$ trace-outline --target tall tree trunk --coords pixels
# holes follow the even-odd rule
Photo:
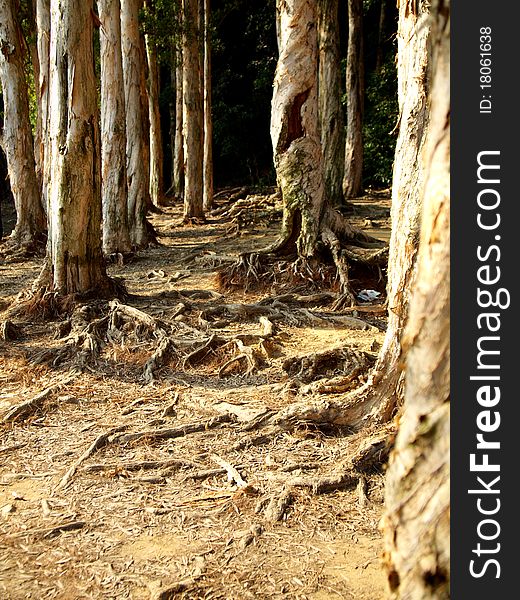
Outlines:
[[[50,24],[50,0],[36,0],[37,46],[39,67],[38,90],[38,129],[39,133],[36,137],[35,150],[37,157],[37,176],[41,191],[41,199],[44,210],[47,210],[48,200],[49,170],[48,158],[49,148],[48,134],[49,126],[49,80]]]
[[[150,130],[149,134],[150,138],[150,196],[152,203],[156,206],[164,205],[164,192],[163,169],[164,157],[162,139],[161,122],[159,104],[159,91],[160,87],[157,48],[154,40],[150,35],[146,35],[145,38],[148,69],[148,79],[147,83],[149,116]]]
[[[42,240],[46,226],[45,214],[42,207],[38,182],[36,178],[33,138],[30,125],[28,95],[23,63],[23,36],[17,20],[15,2],[11,0],[0,0],[0,81],[3,92],[4,116],[4,127],[1,133],[3,147],[6,155],[10,184],[16,207],[17,221],[12,237],[16,244],[27,246]]]
[[[381,69],[383,62],[384,38],[386,18],[386,0],[380,0],[380,13],[378,31],[378,39],[376,53],[376,64],[375,69],[378,74]]]
[[[345,164],[343,186],[343,193],[346,200],[358,196],[362,193],[363,153],[363,138],[362,134],[363,122],[365,85],[364,80],[363,18],[363,0],[348,0],[348,24],[349,30],[346,75],[347,110],[346,129]]]
[[[184,196],[184,151],[183,128],[183,60],[182,47],[179,47],[174,50],[175,55],[174,70],[174,74],[171,76],[175,78],[175,116],[174,133],[173,156],[173,183],[174,193],[177,198],[182,200]]]
[[[121,0],[121,29],[124,34],[121,38],[126,115],[127,146],[128,220],[132,245],[137,248],[145,247],[149,241],[146,213],[150,203],[149,186],[149,132],[144,45],[139,28],[138,15],[143,0]]]
[[[58,294],[65,295],[95,290],[97,295],[107,293],[112,289],[111,281],[106,274],[100,239],[101,209],[99,140],[97,99],[93,51],[93,22],[90,3],[79,0],[69,0],[66,4],[60,0],[51,0],[50,85],[50,148],[49,227],[48,260],[51,267],[51,278],[46,283]]]
[[[203,199],[203,98],[201,66],[201,40],[199,22],[199,0],[183,0],[183,21],[184,25],[183,46],[183,126],[185,173],[184,208],[184,217],[185,221],[204,218]]]
[[[429,127],[424,158],[426,165],[422,218],[416,282],[414,287],[405,339],[406,383],[404,410],[387,474],[385,536],[390,586],[393,599],[441,600],[450,598],[449,448],[450,432],[450,378],[449,374],[450,352],[450,289],[450,224],[449,220],[450,136],[449,122],[450,108],[449,40],[450,0],[438,0],[432,3],[432,34],[434,45],[434,70]]]
[[[318,27],[319,59],[319,109],[320,131],[325,171],[325,183],[328,200],[331,205],[340,206],[343,202],[343,181],[345,145],[343,115],[343,110],[341,104],[341,76],[339,43],[338,0],[318,0],[318,7],[319,16]]]
[[[317,71],[318,59],[317,36],[317,9],[315,0],[290,0],[280,4],[280,39],[281,49],[275,76],[271,118],[271,135],[277,179],[283,195],[284,207],[282,226],[282,239],[288,239],[293,233],[298,236],[296,243],[299,256],[307,258],[314,255],[319,237],[321,220],[326,198],[321,144],[318,125]]]
[[[102,184],[103,242],[103,250],[105,254],[126,253],[132,250],[128,226],[127,203],[128,199],[126,161],[126,119],[121,46],[121,27],[120,0],[98,0],[99,17],[101,22],[100,35],[101,85],[101,146]]]
[[[203,207],[205,212],[211,210],[213,199],[213,171],[212,138],[213,134],[212,117],[212,92],[211,69],[211,51],[210,12],[210,0],[204,0],[204,66],[203,70],[204,76],[204,143],[203,156],[204,174]]]

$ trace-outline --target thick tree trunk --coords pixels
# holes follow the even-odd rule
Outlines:
[[[203,141],[204,137],[203,122],[203,98],[201,64],[201,41],[199,21],[199,0],[183,0],[183,21],[184,25],[183,46],[183,130],[185,169],[184,214],[185,221],[204,218],[203,197]]]
[[[158,61],[156,43],[150,35],[145,35],[147,63],[148,65],[148,79],[147,83],[149,115],[150,130],[149,134],[150,138],[150,196],[152,203],[156,206],[164,205],[164,194],[163,169],[164,157],[162,139],[161,122],[159,104],[159,91],[160,87]]]
[[[49,118],[49,63],[50,41],[50,0],[36,0],[37,47],[39,68],[38,73],[38,123],[35,147],[37,170],[37,177],[41,191],[41,201],[45,211],[47,210],[49,177],[48,168],[48,160],[49,144],[48,140]]]
[[[121,29],[124,34],[121,39],[125,96],[127,143],[128,219],[132,246],[138,248],[145,247],[149,241],[146,213],[150,203],[149,186],[149,132],[144,45],[139,29],[138,16],[143,0],[121,0]]]
[[[212,144],[213,129],[212,124],[212,92],[211,69],[211,44],[210,21],[210,0],[204,0],[204,65],[203,69],[204,77],[204,141],[203,158],[204,174],[203,207],[205,212],[211,210],[213,199],[213,167]]]
[[[6,156],[11,190],[15,201],[17,220],[12,236],[16,244],[27,246],[42,240],[46,227],[45,215],[42,207],[39,187],[35,169],[34,145],[29,118],[28,93],[23,64],[23,37],[17,19],[15,2],[11,0],[0,0],[0,81],[3,93],[4,115],[3,139],[2,143]]]
[[[321,143],[318,124],[317,72],[318,60],[317,35],[317,9],[315,0],[290,0],[280,4],[280,39],[281,49],[275,76],[271,118],[271,136],[278,183],[283,195],[284,207],[281,239],[285,241],[297,235],[296,245],[299,257],[309,258],[315,254],[320,231],[320,225],[326,200]]]
[[[439,0],[432,4],[434,51],[434,80],[431,97],[431,115],[425,154],[426,169],[420,245],[417,270],[405,340],[406,380],[404,411],[387,475],[385,533],[390,588],[394,599],[433,600],[449,599],[450,595],[449,455],[450,423],[449,417],[450,381],[449,371],[450,353],[449,340],[450,266],[449,179],[450,141],[449,118],[450,111],[449,40],[449,0]]]
[[[101,146],[102,184],[103,242],[104,254],[127,253],[131,251],[131,244],[128,226],[127,203],[126,144],[126,118],[122,63],[120,0],[98,0],[99,17],[101,22],[100,35],[101,87]]]
[[[175,55],[174,72],[172,76],[175,80],[175,115],[174,132],[173,155],[173,183],[174,193],[177,198],[182,200],[184,196],[184,151],[183,128],[183,67],[182,48],[180,47],[174,51]]]
[[[362,137],[365,86],[364,81],[363,17],[363,0],[348,0],[348,24],[349,30],[346,78],[347,109],[345,155],[345,164],[343,184],[343,193],[346,200],[358,196],[362,193],[363,153],[363,135]]]
[[[111,281],[106,275],[100,236],[101,211],[99,137],[96,85],[94,71],[93,44],[93,23],[90,5],[82,0],[70,0],[66,3],[56,0],[51,0],[50,87],[50,146],[49,227],[48,262],[51,268],[51,280],[46,282],[55,292],[65,295],[95,290],[96,294],[105,294],[112,288]]]
[[[340,206],[343,202],[343,182],[345,143],[343,115],[343,110],[341,104],[341,76],[339,43],[338,0],[318,0],[319,19],[318,26],[319,58],[319,109],[320,131],[324,163],[326,192],[329,203],[334,206]]]

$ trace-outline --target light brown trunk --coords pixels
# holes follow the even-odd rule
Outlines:
[[[322,152],[318,124],[317,72],[318,60],[317,35],[317,11],[316,2],[312,0],[291,0],[280,3],[280,37],[281,49],[275,76],[271,118],[271,135],[277,179],[283,195],[284,209],[281,238],[288,237],[293,231],[298,237],[296,244],[299,256],[310,257],[315,254],[320,231],[320,223],[325,204],[325,192]]]
[[[184,196],[184,151],[183,128],[183,69],[182,48],[180,47],[175,50],[175,64],[174,68],[175,88],[175,116],[173,154],[173,183],[174,193],[177,198],[182,200]]]
[[[4,126],[0,134],[2,138],[2,146],[6,155],[11,190],[14,198],[18,220],[11,236],[16,243],[25,246],[41,240],[46,228],[45,217],[41,202],[40,192],[35,170],[34,143],[30,125],[28,95],[23,63],[24,44],[21,30],[17,21],[16,7],[14,0],[0,0],[0,81],[3,93],[4,113]]]
[[[439,2],[432,3],[432,36],[434,43],[434,81],[431,95],[430,122],[424,157],[426,166],[421,229],[416,281],[411,301],[410,314],[404,341],[406,368],[405,404],[399,431],[387,474],[385,534],[388,574],[392,598],[416,600],[441,600],[450,598],[450,532],[449,505],[450,378],[449,373],[450,351],[450,289],[450,228],[449,215],[450,143],[449,0],[442,0],[442,12],[437,10]]]
[[[362,134],[363,122],[365,85],[364,84],[363,16],[363,0],[348,0],[348,24],[349,30],[346,75],[346,84],[347,106],[345,156],[345,164],[343,184],[343,193],[346,200],[358,196],[362,193],[363,153],[363,138]]]
[[[98,0],[98,7],[100,22],[101,100],[101,145],[103,234],[103,250],[105,254],[126,253],[132,250],[128,226],[127,203],[126,140],[126,120],[121,48],[121,33],[120,0]]]
[[[48,198],[49,170],[48,158],[49,148],[48,130],[49,126],[49,63],[50,41],[50,0],[37,0],[36,7],[37,39],[38,60],[39,64],[38,93],[38,132],[37,141],[35,145],[37,158],[37,175],[41,191],[41,199],[43,207],[47,211]]]
[[[203,199],[203,98],[201,66],[201,40],[199,22],[199,4],[197,0],[183,0],[183,20],[184,24],[183,47],[183,127],[185,174],[184,205],[184,220],[204,218]]]
[[[319,57],[319,109],[320,131],[324,163],[326,191],[329,203],[337,206],[343,204],[343,179],[345,144],[343,114],[341,103],[341,79],[339,41],[338,0],[318,0],[318,7],[319,18],[318,25]]]
[[[204,146],[203,153],[204,175],[203,206],[205,211],[211,210],[213,198],[213,167],[212,144],[212,94],[211,71],[210,7],[210,0],[204,0],[204,105]]]
[[[111,287],[105,271],[100,235],[101,211],[99,138],[97,100],[93,53],[93,24],[90,4],[80,0],[70,0],[66,3],[56,0],[51,0],[50,87],[50,122],[49,127],[50,141],[49,232],[48,257],[52,270],[51,288],[62,295],[93,291],[100,295]]]
[[[160,87],[158,61],[156,45],[154,39],[149,35],[145,35],[147,63],[148,65],[148,79],[147,83],[149,116],[150,130],[149,134],[150,138],[150,196],[152,203],[156,206],[164,205],[163,162],[164,158],[162,140],[161,122],[159,104],[159,91]]]
[[[126,115],[127,146],[128,220],[132,245],[137,248],[145,247],[149,242],[146,214],[150,202],[149,189],[149,132],[144,45],[139,29],[138,15],[143,0],[121,0],[121,29],[124,34],[121,38]]]

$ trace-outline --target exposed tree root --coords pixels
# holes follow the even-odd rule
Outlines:
[[[7,319],[0,323],[0,339],[3,341],[12,341],[16,340],[20,338],[22,334],[22,330],[20,326]]]

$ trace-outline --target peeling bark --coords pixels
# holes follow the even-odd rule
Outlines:
[[[15,243],[23,247],[41,241],[45,233],[46,225],[35,168],[34,143],[30,125],[28,95],[23,63],[24,43],[22,33],[17,20],[15,1],[11,0],[0,0],[0,81],[3,93],[4,117],[3,132],[1,130],[2,144],[6,157],[11,190],[14,198],[17,216],[16,226],[11,236]]]
[[[99,138],[97,100],[92,43],[93,25],[90,5],[80,0],[71,0],[66,4],[58,0],[51,0],[50,85],[50,154],[49,219],[48,268],[49,280],[44,282],[61,296],[95,290],[96,294],[103,294],[113,287],[111,280],[107,277],[101,248],[100,231],[101,211]]]
[[[364,81],[363,16],[363,0],[348,0],[348,27],[349,33],[346,78],[347,108],[345,158],[345,164],[343,184],[343,192],[346,200],[360,195],[362,191],[363,157],[363,141],[362,136],[365,86]]]
[[[338,0],[318,0],[318,7],[319,18],[318,25],[319,59],[319,113],[320,131],[324,163],[326,193],[330,205],[337,206],[343,205],[343,179],[345,144],[344,134],[343,111],[341,104],[341,79],[339,41]]]
[[[127,148],[128,218],[132,246],[138,248],[147,246],[149,239],[146,213],[150,203],[149,186],[149,129],[144,48],[144,44],[139,30],[138,15],[143,0],[121,0],[121,29],[124,34],[121,38],[126,114]]]
[[[416,280],[405,337],[406,378],[404,411],[387,475],[385,531],[388,577],[393,599],[449,599],[450,567],[449,471],[450,407],[449,345],[450,265],[449,179],[450,141],[449,118],[450,109],[449,42],[450,20],[450,0],[438,0],[432,4],[434,51],[434,80],[431,97],[431,116],[425,151],[426,164],[421,233]]]
[[[127,205],[128,196],[126,164],[126,120],[121,45],[120,0],[98,0],[99,17],[101,22],[100,33],[101,85],[101,138],[103,241],[104,254],[127,253],[131,251],[131,244],[128,226]]]

